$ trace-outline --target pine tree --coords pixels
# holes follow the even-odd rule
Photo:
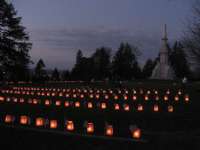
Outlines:
[[[175,72],[177,78],[190,77],[190,70],[186,55],[184,51],[184,49],[181,43],[179,42],[177,42],[175,43],[170,55],[170,62],[172,66],[172,67]]]
[[[138,52],[138,48],[135,46],[130,46],[127,42],[126,44],[122,43],[121,44],[117,52],[115,53],[112,64],[113,74],[113,75],[116,79],[129,80],[133,77],[134,77],[134,71],[138,69],[139,66],[137,64],[137,57],[136,57]],[[137,67],[137,68],[134,69],[134,67]]]
[[[38,81],[44,80],[46,78],[46,74],[45,65],[42,59],[40,59],[37,63],[35,69],[35,80]]]
[[[94,78],[98,80],[102,80],[108,77],[109,77],[110,71],[110,49],[103,47],[96,49],[95,53],[92,55],[93,65],[93,72]]]
[[[52,73],[52,77],[51,77],[53,81],[59,81],[60,79],[60,74],[57,69],[56,67]]]
[[[155,67],[156,63],[154,62],[150,59],[148,59],[145,64],[143,68],[142,73],[144,79],[149,79],[147,78],[151,77],[153,70]]]
[[[29,41],[29,37],[27,33],[26,34],[25,29],[26,28],[21,25],[21,17],[18,17],[16,12],[12,4],[11,3],[7,3],[5,0],[1,0],[0,3],[0,70],[4,72],[8,79],[17,80],[23,80],[27,78],[28,66],[30,62],[29,50],[31,49],[31,44]]]

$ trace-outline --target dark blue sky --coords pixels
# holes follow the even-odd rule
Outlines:
[[[18,15],[23,17],[23,25],[27,27],[33,46],[31,53],[32,60],[36,62],[39,58],[43,58],[48,68],[58,67],[60,69],[71,68],[75,61],[75,56],[78,49],[81,49],[86,56],[90,55],[97,48],[101,46],[111,47],[115,51],[118,47],[121,41],[126,41],[138,45],[143,55],[139,59],[142,64],[145,59],[155,57],[157,54],[160,47],[160,41],[162,33],[162,26],[166,23],[168,27],[168,32],[170,41],[181,38],[182,32],[185,28],[187,23],[186,20],[191,14],[191,0],[12,0],[18,13]]]

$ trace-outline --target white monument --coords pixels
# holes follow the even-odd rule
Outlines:
[[[172,68],[169,63],[169,51],[168,44],[167,31],[167,27],[165,24],[164,30],[164,34],[162,40],[162,46],[159,53],[159,61],[158,61],[156,66],[153,71],[152,74],[151,78],[154,79],[158,79],[167,80],[174,79],[175,75],[174,76],[174,72]]]

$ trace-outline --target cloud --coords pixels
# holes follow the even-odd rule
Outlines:
[[[30,30],[30,36],[33,43],[33,50],[31,51],[31,55],[34,61],[41,57],[45,59],[49,63],[46,65],[50,68],[58,66],[58,68],[66,68],[66,67],[71,68],[75,61],[75,56],[78,49],[81,49],[86,56],[90,55],[94,52],[96,48],[103,46],[110,47],[114,51],[116,51],[121,41],[123,41],[139,47],[143,55],[141,57],[146,59],[149,57],[155,57],[156,53],[158,52],[160,41],[159,42],[160,36],[156,33],[152,34],[148,34],[141,30],[139,32],[138,30],[110,29],[102,27],[97,27],[93,28],[79,28],[73,29],[69,28],[49,29],[44,29]],[[67,65],[64,67],[65,62]],[[143,60],[145,59],[140,59]]]

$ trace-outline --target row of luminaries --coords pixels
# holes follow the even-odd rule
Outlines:
[[[96,135],[94,134],[98,133],[94,131],[97,131],[99,127],[95,126],[95,122],[91,121],[86,121],[82,122],[82,126],[81,128],[83,128],[82,133],[78,133],[78,131],[80,132],[80,123],[81,122],[77,123],[77,122],[70,119],[65,119],[64,122],[60,122],[59,120],[55,119],[50,119],[42,117],[31,117],[27,115],[16,115],[16,116],[12,114],[6,114],[2,116],[1,115],[0,121],[1,119],[1,123],[9,125],[15,125],[15,126],[19,125],[29,127],[34,127],[42,129],[50,129],[54,130],[58,129],[62,131],[64,126],[64,132],[80,134]],[[102,136],[120,136],[117,129],[113,127],[115,126],[114,125],[106,122],[104,124],[104,132]],[[135,125],[130,125],[128,128],[129,133],[126,137],[130,138],[139,139],[141,138],[141,129],[139,128]],[[97,122],[96,125],[98,125]]]
[[[121,111],[128,112],[134,112],[132,111],[143,112],[145,109],[145,105],[143,104],[137,104],[133,105],[126,103],[115,103],[99,102],[95,102],[87,101],[89,102],[83,101],[70,101],[64,100],[66,101],[58,100],[50,100],[48,99],[44,100],[38,99],[32,98],[34,99],[28,98],[28,99],[12,97],[13,98],[8,97],[0,96],[0,102],[3,103],[17,103],[21,104],[38,105],[42,106],[43,105],[47,107],[53,106],[56,107],[75,108],[76,109],[81,108],[90,109],[109,110],[113,110],[117,112],[119,111],[120,113]],[[176,107],[171,104],[166,105],[164,108],[160,106],[158,105],[160,104],[153,104],[150,106],[146,106],[148,110],[149,108],[154,112],[165,111],[170,112],[174,112]]]
[[[129,94],[142,94],[140,95],[146,94],[148,95],[153,94],[157,95],[162,92],[168,95],[170,94],[172,90],[168,89],[167,90],[163,90],[149,89],[143,89],[141,88],[137,89],[117,88],[113,89],[109,88],[108,89],[96,88],[61,88],[56,88],[32,87],[13,87],[10,89],[20,91],[30,91],[47,92],[53,92],[59,96],[63,94],[63,95],[69,93],[77,93],[94,94]],[[175,93],[178,95],[182,95],[183,92],[185,92],[181,89],[177,89]]]
[[[170,91],[168,90],[165,95],[161,96],[157,93],[153,95],[152,95],[150,90],[149,90],[144,94],[142,94],[138,95],[137,92],[133,92],[131,95],[128,91],[123,94],[117,94],[105,92],[101,93],[98,92],[98,89],[96,92],[92,93],[86,90],[83,92],[75,91],[77,90],[70,92],[52,92],[54,91],[45,92],[41,89],[39,92],[37,88],[34,89],[37,89],[37,92],[31,88],[29,90],[25,90],[28,88],[22,88],[15,90],[11,89],[3,90],[1,90],[1,93],[9,94],[24,95],[38,96],[51,97],[57,97],[55,96],[66,98],[72,98],[77,99],[75,98],[86,99],[94,99],[117,100],[140,100],[138,99],[147,101],[151,99],[152,100],[157,100],[155,101],[161,100],[168,101],[169,99],[171,100],[178,101],[181,99],[182,99],[187,102],[189,101],[189,95],[187,94],[183,94],[180,89],[177,93],[173,94],[175,95],[170,94]]]

